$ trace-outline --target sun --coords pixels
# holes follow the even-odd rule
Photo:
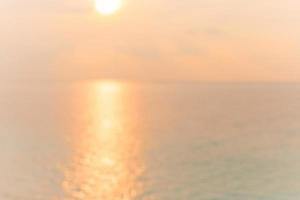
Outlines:
[[[109,15],[113,14],[118,10],[119,10],[122,4],[121,0],[96,0],[96,10],[100,13],[104,15]]]

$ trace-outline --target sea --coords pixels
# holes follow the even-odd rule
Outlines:
[[[4,84],[0,85],[0,200],[300,200],[300,83],[283,83],[243,82],[239,83],[213,82],[132,82],[107,80],[55,83],[40,82]]]

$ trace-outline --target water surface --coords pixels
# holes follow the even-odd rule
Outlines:
[[[214,83],[187,83],[183,84],[171,83],[131,83],[107,81],[65,84],[17,84],[0,87],[0,199],[11,200],[97,200],[231,200],[299,200],[300,194],[300,84],[252,83],[220,84]]]

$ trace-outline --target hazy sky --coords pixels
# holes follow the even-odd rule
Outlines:
[[[26,0],[0,0],[0,79],[5,80],[18,80],[47,79],[45,80],[100,78],[140,79],[212,80],[300,80],[300,1],[296,0],[174,0],[123,0],[123,7],[118,13],[112,16],[103,16],[95,12],[93,0]]]

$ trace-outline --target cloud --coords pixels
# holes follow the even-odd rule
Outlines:
[[[152,46],[146,46],[140,45],[142,46],[135,46],[129,47],[131,46],[123,47],[119,48],[118,52],[126,54],[131,55],[140,59],[142,59],[146,61],[160,60],[162,55],[158,47],[154,45]]]

